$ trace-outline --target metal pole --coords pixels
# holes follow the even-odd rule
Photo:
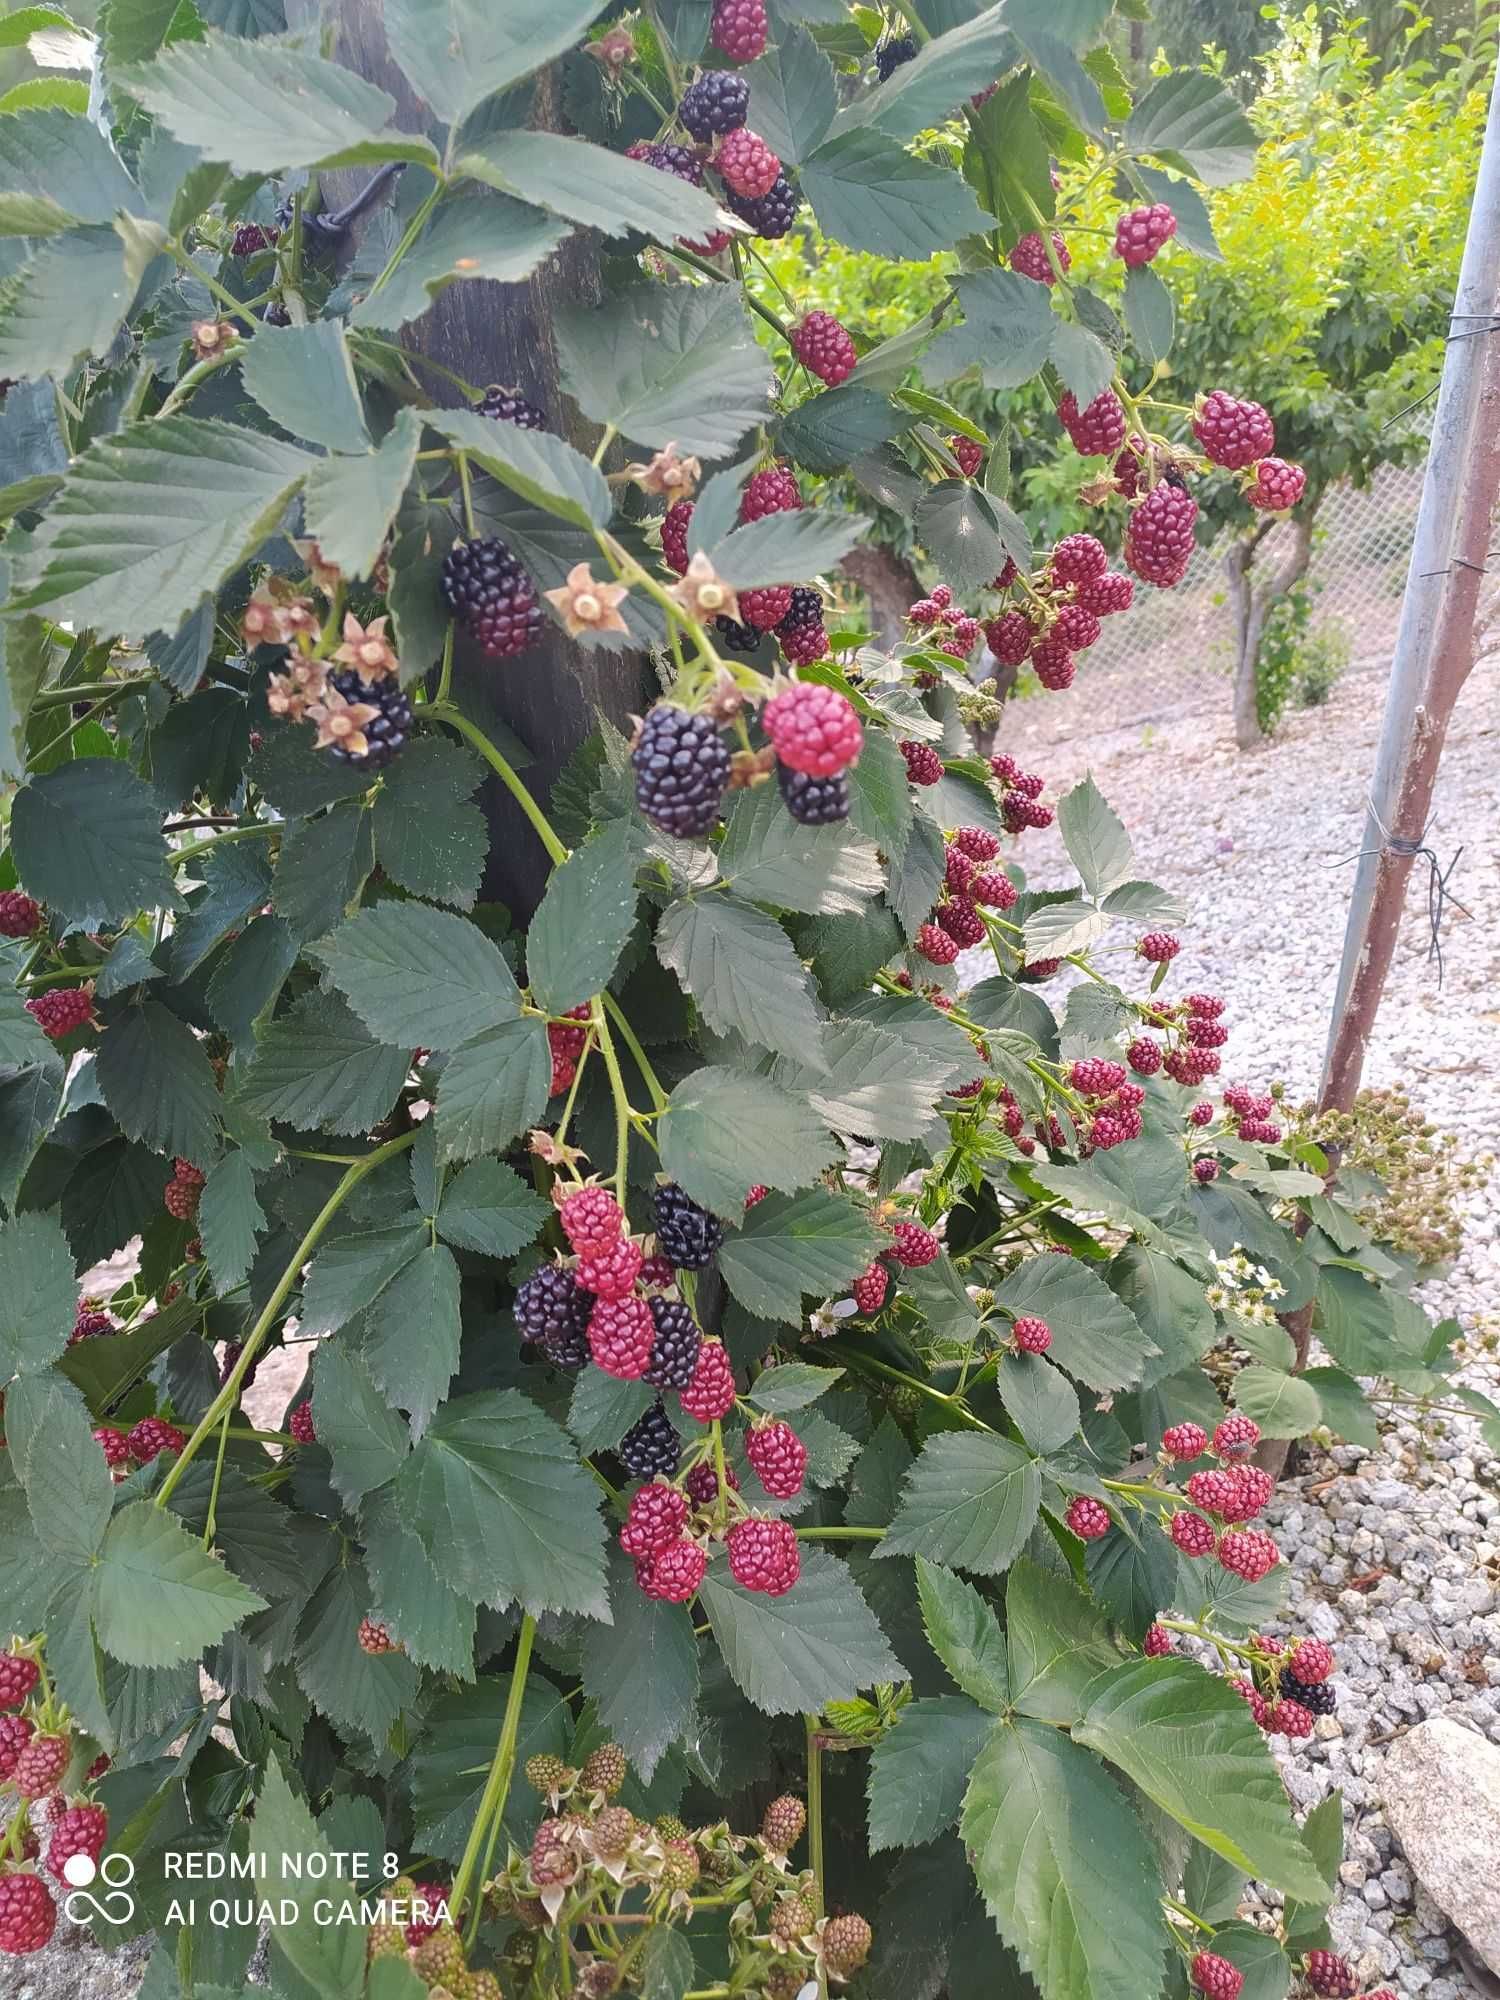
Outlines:
[[[1370,805],[1353,889],[1325,1057],[1322,1094],[1326,1100],[1351,994],[1369,946],[1378,888],[1403,895],[1410,861],[1394,876],[1382,866],[1389,836],[1415,840],[1424,829],[1397,824],[1407,776],[1417,739],[1429,723],[1424,708],[1462,510],[1460,504],[1479,411],[1494,318],[1500,274],[1500,80],[1494,81],[1445,358],[1370,794]],[[1360,1052],[1352,1064],[1344,1062],[1344,1096],[1357,1084]]]

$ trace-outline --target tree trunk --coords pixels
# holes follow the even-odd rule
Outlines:
[[[1292,518],[1292,543],[1285,560],[1272,577],[1257,589],[1252,575],[1259,548],[1272,524],[1263,522],[1250,534],[1235,541],[1224,564],[1235,628],[1236,659],[1233,688],[1233,719],[1237,747],[1245,751],[1255,747],[1264,739],[1258,712],[1258,664],[1265,623],[1272,606],[1291,591],[1306,572],[1310,559],[1317,498],[1309,495]]]
[[[447,286],[427,313],[403,334],[403,344],[446,365],[470,383],[511,385],[549,411],[553,427],[590,454],[598,434],[576,424],[567,426],[552,328],[562,305],[593,304],[600,298],[598,239],[577,231],[524,285],[469,279]],[[519,662],[486,662],[461,633],[455,647],[456,687],[482,690],[482,705],[509,727],[530,752],[525,781],[545,807],[553,781],[601,713],[620,726],[647,707],[658,689],[648,654],[571,646],[549,619],[541,642]],[[492,839],[482,895],[508,906],[517,925],[525,925],[544,892],[550,865],[520,810],[497,779],[490,779],[481,796]],[[383,0],[338,0],[339,58],[345,65],[389,91],[398,100],[395,122],[409,130],[428,130],[431,118],[391,59],[383,26]],[[531,123],[535,129],[564,131],[558,75],[554,69],[538,77]],[[369,177],[365,170],[322,176],[334,203],[347,200]],[[424,371],[423,378],[438,403],[462,405],[460,392]]]
[[[923,594],[919,577],[907,560],[879,544],[871,543],[852,551],[840,564],[841,572],[863,590],[870,605],[872,627],[877,643],[885,650],[893,649],[900,641],[908,607]]]

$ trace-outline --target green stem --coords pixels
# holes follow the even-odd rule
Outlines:
[[[349,1167],[299,1243],[264,1308],[244,1342],[241,1352],[224,1384],[168,1472],[154,1499],[157,1508],[164,1507],[198,1449],[238,1400],[240,1389],[265,1339],[279,1317],[304,1265],[351,1192],[377,1165],[414,1145],[417,1135],[415,1130],[388,1141],[356,1164]]]
[[[115,681],[79,683],[51,688],[38,693],[31,702],[29,712],[35,714],[54,708],[70,706],[81,701],[96,701],[104,697],[123,699],[127,694],[152,684],[155,677],[151,675],[138,675]]]
[[[883,1527],[838,1525],[832,1526],[800,1528],[795,1531],[799,1539],[814,1540],[882,1540],[887,1530]]]
[[[627,1196],[628,1152],[631,1123],[631,1112],[617,1053],[604,1016],[604,1010],[596,998],[593,1007],[593,1023],[608,1075],[614,1104],[616,1124],[616,1150],[614,1180],[616,1198],[621,1209],[625,1209]]]
[[[159,418],[170,415],[195,392],[202,382],[232,361],[240,358],[240,347],[233,345],[196,363],[180,378],[156,414]]]
[[[1184,1903],[1169,1895],[1164,1895],[1161,1900],[1165,1906],[1202,1931],[1212,1934],[1214,1930],[1214,1925],[1201,1917]]]
[[[856,1371],[877,1375],[906,1387],[943,1406],[962,1426],[990,1433],[994,1429],[952,1397],[878,1360],[841,1339],[823,1342],[825,1348]]]
[[[443,652],[438,685],[434,699],[434,705],[446,704],[449,698],[451,683],[454,649],[455,627],[450,620],[446,628]]]
[[[502,1818],[513,1772],[523,1702],[536,1627],[535,1618],[528,1612],[523,1618],[518,1637],[516,1654],[501,1731],[478,1809],[453,1884],[449,1902],[455,1915],[461,1914],[466,1905],[492,1823]]]
[[[185,248],[175,237],[167,242],[167,250],[181,268],[200,281],[230,315],[241,320],[253,334],[259,331],[259,323],[229,291],[194,260]]]
[[[383,290],[419,235],[444,191],[444,182],[438,180],[413,216],[386,265],[370,287],[370,296]]]
[[[616,427],[612,424],[606,424],[592,457],[592,463],[596,468],[600,465],[610,446],[617,435]]]
[[[422,712],[429,719],[445,723],[454,728],[472,744],[500,778],[522,809],[535,831],[550,859],[559,865],[568,858],[568,853],[536,801],[513,768],[483,732],[452,703],[434,703],[425,706]]]
[[[284,831],[284,823],[267,820],[255,822],[219,833],[174,851],[169,858],[174,867],[181,866],[202,853],[219,845],[245,839],[278,835]]]
[[[226,1408],[220,1430],[219,1443],[202,1541],[205,1550],[211,1548],[215,1531],[217,1507],[229,1434],[231,1410]]]
[[[678,246],[673,246],[667,253],[675,259],[696,269],[718,283],[730,283],[730,278],[706,260]],[[742,287],[745,303],[784,340],[790,342],[791,334],[789,327],[747,289]]]
[[[605,1008],[630,1052],[652,1097],[654,1107],[659,1111],[667,1107],[668,1099],[634,1031],[619,1004],[611,993],[606,992],[601,996]]]
[[[456,462],[460,483],[466,536],[471,540],[477,536],[473,506],[471,478],[467,453],[461,450],[456,455]]]
[[[1022,1226],[1063,1205],[1063,1197],[1053,1197],[1007,1217],[1005,1226],[969,1249],[957,1255],[952,1260],[957,1267],[971,1262],[999,1243],[1009,1240]]]
[[[890,0],[891,9],[898,14],[921,44],[925,44],[931,39],[929,31],[921,19],[913,0]]]
[[[818,1717],[807,1713],[805,1720],[807,1748],[807,1805],[809,1861],[813,1877],[813,1895],[815,1909],[820,1916],[824,1909],[825,1866],[823,1828],[823,1780],[822,1751],[818,1730]]]

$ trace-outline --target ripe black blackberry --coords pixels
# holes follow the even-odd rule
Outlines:
[[[689,1305],[656,1297],[649,1301],[655,1331],[650,1364],[642,1379],[654,1387],[684,1389],[692,1380],[702,1339],[701,1331]]]
[[[676,1183],[669,1182],[657,1187],[653,1195],[658,1248],[677,1270],[695,1271],[705,1268],[723,1243],[723,1229],[717,1218],[691,1200]]]
[[[700,75],[683,94],[678,107],[679,120],[696,140],[707,144],[713,137],[744,125],[748,112],[750,85],[744,76],[724,70],[709,70]]]
[[[649,821],[680,838],[701,835],[717,824],[730,771],[730,754],[713,720],[663,703],[648,713],[632,755],[638,807]]]
[[[807,631],[824,622],[824,606],[821,592],[815,588],[795,585],[792,590],[790,608],[775,629],[781,635]]]
[[[329,674],[329,682],[347,701],[374,704],[381,712],[363,726],[368,748],[359,754],[339,745],[329,746],[330,757],[355,769],[372,771],[387,767],[407,744],[413,724],[413,712],[407,695],[391,677],[370,683],[363,680],[356,669],[348,668]]]
[[[756,236],[770,240],[783,238],[788,234],[796,219],[801,200],[796,184],[782,173],[765,196],[749,200],[729,193],[726,198],[728,207],[742,220],[749,224]]]
[[[747,621],[736,621],[724,615],[715,619],[715,629],[728,650],[746,653],[753,652],[758,646],[763,635],[760,629]]]
[[[875,50],[875,61],[879,82],[887,81],[897,68],[914,60],[918,52],[915,36],[908,34],[884,41]]]
[[[1327,1680],[1315,1683],[1302,1680],[1287,1667],[1280,1674],[1278,1686],[1281,1694],[1304,1707],[1315,1715],[1333,1715],[1336,1709],[1336,1693],[1334,1685]]]
[[[851,807],[848,776],[846,771],[825,777],[795,771],[778,764],[777,775],[781,796],[791,817],[802,825],[819,826],[848,820]]]
[[[492,536],[467,542],[455,542],[442,567],[441,592],[447,608],[472,634],[486,655],[493,658],[513,657],[540,639],[544,618],[533,581],[503,541]]]
[[[617,1454],[630,1476],[648,1480],[658,1474],[673,1475],[680,1461],[681,1443],[662,1403],[658,1399],[626,1433],[617,1447]]]
[[[578,1285],[572,1273],[556,1265],[546,1265],[535,1272],[517,1289],[512,1312],[524,1337],[541,1346],[553,1365],[575,1371],[590,1359],[588,1323],[595,1297]]]
[[[547,412],[519,394],[492,384],[474,407],[477,413],[495,420],[509,422],[521,428],[540,431],[548,428]]]
[[[703,164],[692,149],[668,141],[651,145],[646,156],[649,164],[661,171],[669,173],[693,186],[701,186],[703,181]]]

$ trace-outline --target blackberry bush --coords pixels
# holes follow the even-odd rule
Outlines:
[[[257,1926],[224,1933],[164,1855],[268,1853],[267,1897],[304,1896],[313,1859],[378,1851],[381,1871],[324,1919],[269,1930],[270,1990],[381,2000],[395,1976],[462,2000],[699,1991],[792,2000],[807,1989],[976,1993],[995,1967],[1048,2000],[1150,1999],[1175,1951],[1202,1991],[1231,2000],[1245,1869],[1261,1883],[1257,1978],[1319,1949],[1328,1889],[1265,1745],[1297,1754],[1337,1691],[1316,1641],[1262,1639],[1283,1578],[1257,1421],[1348,1422],[1348,1382],[1402,1352],[1401,1396],[1442,1395],[1442,1344],[1385,1285],[1370,1180],[1330,1181],[1317,1133],[1234,1060],[1243,1025],[1174,974],[1180,912],[1096,787],[1021,767],[991,664],[1058,689],[1142,586],[1180,575],[1200,507],[1283,508],[1297,483],[1235,381],[1233,410],[1192,379],[1158,399],[1163,279],[1195,268],[1187,220],[1255,136],[1211,76],[1162,75],[1131,105],[1084,8],[1042,37],[972,21],[907,36],[869,7],[769,16],[761,0],[561,11],[540,41],[391,31],[423,128],[335,60],[282,37],[135,24],[91,120],[58,105],[11,108],[0,185],[30,228],[45,183],[51,234],[16,238],[3,292],[7,668],[0,955],[13,995],[0,1092],[0,1454],[0,1951],[33,1951],[52,1933],[57,1869],[128,1852],[155,2000],[246,1988]],[[908,523],[930,590],[877,642],[842,565],[869,532],[844,501],[849,463]],[[952,273],[927,324],[900,266],[883,321],[842,324],[801,237],[793,160],[814,200],[828,265],[874,250]],[[537,400],[487,378],[433,301],[478,278]],[[1162,199],[1097,229],[1038,165],[1053,154]],[[1338,1367],[1286,1384],[1264,1330],[1297,1287]],[[1058,539],[1007,476],[1014,443],[1029,482],[1076,489],[1085,526]],[[1015,440],[972,420],[973,366],[1003,368]],[[1017,841],[1055,824],[1070,867],[1028,883]],[[281,218],[247,265],[232,201]],[[325,169],[362,156],[352,205],[323,208]],[[1102,292],[1123,288],[1124,346],[1100,341]],[[1097,73],[1109,83],[1087,134],[1067,110]],[[466,142],[438,171],[427,118]],[[751,240],[786,240],[769,287]]]

